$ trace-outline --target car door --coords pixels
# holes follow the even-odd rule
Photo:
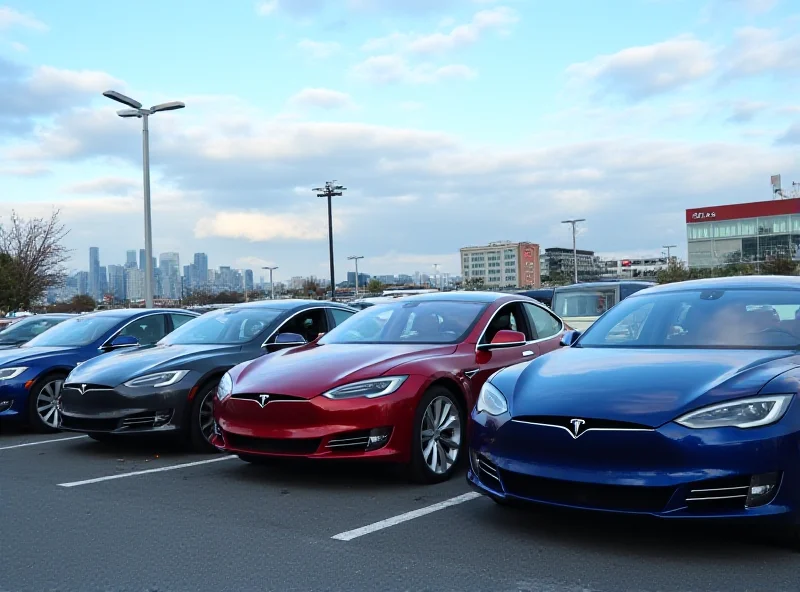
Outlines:
[[[535,334],[540,355],[556,350],[560,347],[561,336],[563,331],[563,324],[561,320],[543,307],[537,305],[532,303],[524,303],[523,307],[526,313],[530,327]]]
[[[152,345],[164,337],[169,332],[168,315],[163,313],[158,313],[140,317],[130,322],[119,332],[117,336],[130,336],[135,337],[141,346]]]
[[[329,328],[331,329],[339,325],[354,315],[358,311],[351,311],[344,309],[331,307],[327,309],[328,311],[328,316]]]
[[[291,333],[300,335],[308,342],[312,341],[329,330],[328,316],[325,307],[317,307],[304,310],[297,313],[281,325],[270,341],[274,342],[276,336],[283,333]]]

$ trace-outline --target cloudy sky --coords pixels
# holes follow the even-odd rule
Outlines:
[[[88,269],[88,246],[100,246],[102,264],[124,262],[125,250],[143,247],[140,121],[115,116],[116,105],[99,94],[113,88],[149,104],[182,99],[188,108],[151,118],[154,252],[178,251],[186,264],[194,251],[208,252],[210,267],[280,265],[279,276],[327,274],[326,209],[310,189],[334,178],[349,189],[334,207],[338,278],[348,269],[347,255],[364,255],[360,269],[372,274],[430,271],[437,262],[445,272],[458,273],[458,247],[498,240],[529,240],[545,246],[571,246],[570,230],[559,221],[572,216],[588,219],[578,239],[580,247],[623,256],[660,254],[662,245],[677,244],[685,252],[684,208],[770,198],[769,175],[782,173],[785,186],[800,178],[800,7],[796,0],[329,0],[141,0],[136,3],[90,1],[16,0],[0,7],[0,214],[46,215],[56,206],[69,227],[74,269]]]

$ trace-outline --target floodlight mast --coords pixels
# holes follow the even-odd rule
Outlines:
[[[167,111],[185,108],[184,102],[175,101],[160,104],[144,110],[141,103],[116,91],[110,90],[103,93],[105,97],[125,105],[131,108],[117,111],[118,116],[125,118],[142,118],[143,154],[144,215],[145,221],[145,306],[153,309],[153,288],[154,272],[152,260],[151,202],[150,185],[149,140],[149,116],[161,111]]]

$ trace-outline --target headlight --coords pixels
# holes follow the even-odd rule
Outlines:
[[[158,373],[135,378],[123,384],[128,387],[163,387],[172,385],[180,381],[188,374],[189,370],[180,370],[178,371],[171,371]]]
[[[0,369],[0,380],[5,380],[12,379],[17,377],[27,370],[27,367],[12,367]]]
[[[355,382],[335,388],[322,395],[330,399],[344,399],[361,397],[374,398],[388,395],[394,392],[404,383],[408,376],[396,376],[392,377],[383,377],[374,379]]]
[[[686,427],[698,429],[725,427],[750,428],[764,426],[774,423],[781,419],[787,410],[793,396],[788,394],[768,395],[745,399],[739,399],[703,408],[684,415],[675,420],[675,422]]]
[[[481,389],[476,405],[476,409],[479,414],[483,412],[495,416],[508,412],[508,405],[505,396],[495,387],[487,381]]]
[[[233,382],[230,374],[226,372],[221,379],[217,387],[216,395],[219,401],[223,401],[232,394]]]

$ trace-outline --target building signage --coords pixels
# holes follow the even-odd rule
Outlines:
[[[712,219],[716,218],[716,212],[710,211],[712,212],[696,212],[692,214],[692,219],[695,220]]]

